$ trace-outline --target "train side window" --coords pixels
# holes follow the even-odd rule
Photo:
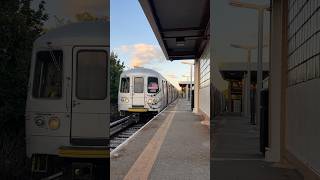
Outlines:
[[[156,77],[148,77],[148,84],[147,89],[148,87],[148,93],[157,93],[159,91],[158,78]]]
[[[130,78],[128,77],[123,77],[122,79],[121,77],[121,81],[120,92],[123,93],[129,93],[130,89]]]
[[[77,64],[76,91],[76,95],[79,99],[86,100],[101,100],[106,98],[107,90],[107,58],[108,56],[106,51],[98,50],[80,50],[77,55]]]
[[[62,94],[62,74],[63,54],[61,50],[55,50],[53,51],[42,51],[38,52],[36,56],[36,60],[33,83],[32,95],[36,98],[45,98],[56,99],[61,98]]]
[[[144,91],[144,81],[143,77],[135,77],[134,80],[134,92],[137,93],[143,93]]]

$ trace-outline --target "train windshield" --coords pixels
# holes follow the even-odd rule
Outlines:
[[[120,92],[123,93],[129,93],[130,87],[130,78],[128,77],[125,77],[121,78]]]
[[[135,77],[134,80],[134,92],[137,93],[143,93],[144,91],[144,81],[143,77]]]
[[[91,50],[83,50],[78,52],[77,57],[77,71],[76,90],[76,94],[79,99],[86,100],[101,100],[106,98],[107,90],[107,52],[103,51]]]
[[[37,53],[35,67],[33,83],[33,89],[32,91],[33,97],[38,98],[45,98],[56,99],[61,97],[62,95],[62,74],[63,54],[61,50],[56,50],[52,51],[41,51]]]
[[[156,77],[148,77],[148,87],[147,85],[148,89],[148,93],[157,93],[159,90],[158,82],[158,78]]]

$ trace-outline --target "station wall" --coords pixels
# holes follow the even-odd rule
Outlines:
[[[311,169],[320,174],[320,146],[319,141],[320,133],[319,129],[320,125],[319,111],[320,93],[320,19],[320,1],[315,0],[288,0],[287,24],[288,30],[288,66],[287,106],[286,142],[286,149],[295,156],[300,161]]]
[[[287,97],[288,95],[287,104],[288,112],[287,119],[288,117],[287,126],[287,149],[301,161],[305,164],[311,168],[315,170],[320,174],[320,146],[319,141],[320,133],[319,129],[320,125],[319,111],[320,93],[320,79],[316,79],[309,82],[302,84],[300,84],[294,87],[289,87],[287,91]]]
[[[210,49],[208,44],[199,60],[199,78],[200,76],[199,83],[199,107],[202,112],[206,114],[207,117],[210,117]]]
[[[218,66],[213,64],[214,67],[210,67],[212,66],[210,63],[214,62],[209,60],[212,58],[210,50],[210,43],[208,43],[201,56],[196,62],[196,66],[195,66],[199,71],[195,70],[195,72],[199,72],[198,74],[199,78],[198,82],[199,92],[199,108],[200,112],[204,113],[207,117],[210,117],[210,105],[213,105],[212,109],[214,110],[213,115],[217,115],[221,113],[224,109],[225,103],[225,98],[223,95],[223,91],[227,89],[228,87],[228,82],[224,80],[223,79],[220,73],[219,68]],[[210,103],[210,96],[214,95],[213,99],[214,103]],[[213,80],[213,88],[210,88],[210,80]],[[210,90],[214,92],[211,94]]]

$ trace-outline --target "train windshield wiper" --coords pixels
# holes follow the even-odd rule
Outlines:
[[[54,51],[53,47],[52,47],[50,42],[47,43],[47,44],[49,48],[49,52],[51,57],[51,59],[55,67],[58,71],[59,72],[61,72],[60,65],[60,63],[59,65],[54,54],[53,49]]]

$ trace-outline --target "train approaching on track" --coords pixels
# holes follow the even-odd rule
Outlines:
[[[110,102],[109,91],[109,77],[107,72],[109,72],[109,22],[101,21],[87,22],[69,24],[49,31],[37,39],[34,43],[27,97],[26,116],[26,134],[27,156],[32,158],[32,172],[36,174],[48,174],[52,173],[62,166],[59,162],[74,159],[88,160],[89,159],[108,158],[108,148],[110,113],[109,106]],[[90,173],[94,165],[89,163],[77,163],[74,168],[81,174],[82,169],[86,169],[86,173]]]
[[[118,97],[118,109],[121,115],[127,115],[133,113],[145,114],[148,113],[158,113],[166,107],[175,100],[178,96],[178,90],[167,80],[159,73],[155,71],[150,69],[137,67],[129,70],[124,71],[120,76],[119,90]]]

